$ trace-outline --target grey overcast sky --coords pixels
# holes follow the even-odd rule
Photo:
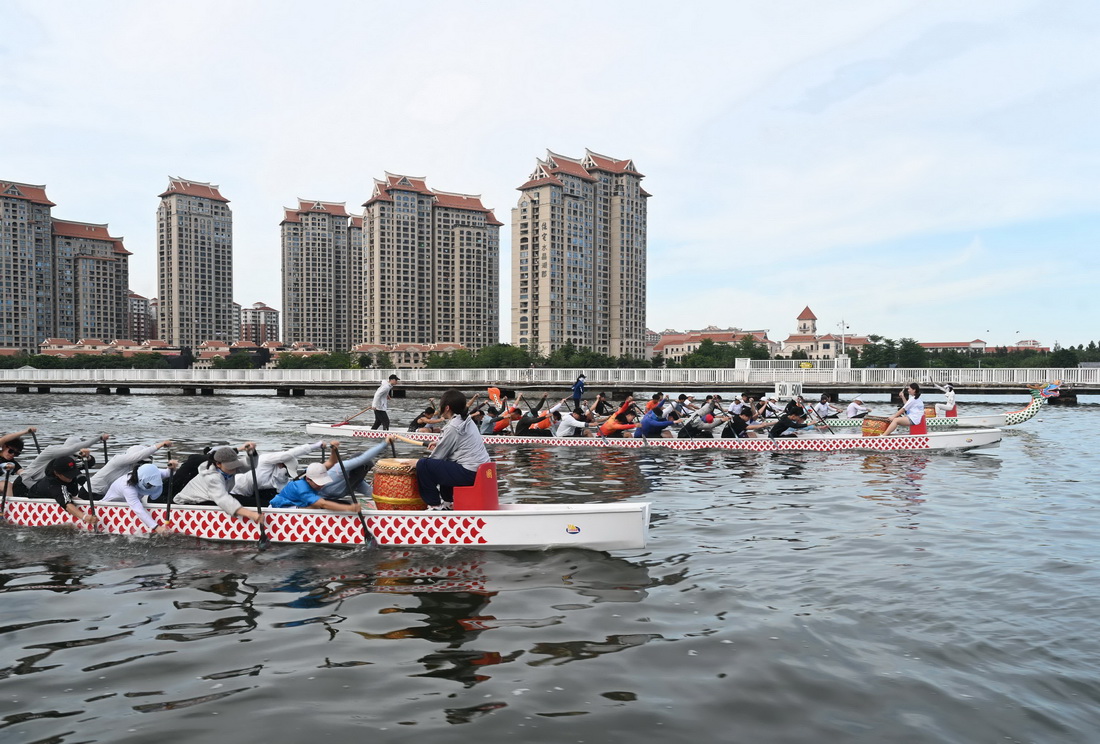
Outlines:
[[[280,305],[279,220],[298,197],[345,202],[356,212],[384,171],[425,177],[433,189],[480,194],[501,220],[502,335],[510,333],[510,213],[522,184],[546,149],[578,158],[586,149],[635,161],[653,198],[649,201],[648,324],[653,330],[736,326],[786,338],[803,306],[811,306],[825,331],[845,320],[851,331],[932,341],[981,339],[1000,346],[1024,339],[1069,345],[1100,339],[1097,308],[1100,171],[1100,4],[1085,1],[981,0],[967,3],[884,0],[739,2],[344,2],[0,0],[0,179],[46,185],[58,218],[107,223],[132,252],[131,285],[140,294],[155,296],[155,209],[170,176],[216,183],[234,212],[236,300]]]

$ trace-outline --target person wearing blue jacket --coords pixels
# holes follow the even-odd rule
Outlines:
[[[671,438],[672,434],[668,427],[677,423],[680,417],[675,411],[669,412],[667,418],[659,414],[660,408],[654,408],[643,415],[633,436],[639,438],[656,438],[660,437]]]
[[[572,387],[572,397],[575,411],[581,410],[581,399],[585,390],[586,382],[586,376],[581,373]]]

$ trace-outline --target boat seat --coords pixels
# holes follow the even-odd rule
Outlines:
[[[927,418],[923,418],[919,424],[912,424],[909,428],[909,435],[925,435],[928,433],[927,428]]]
[[[479,465],[473,486],[455,487],[453,491],[453,509],[457,511],[482,510],[495,510],[499,508],[497,466],[493,461]]]
[[[945,417],[950,418],[957,418],[958,416],[957,410],[958,411],[957,407],[947,411],[945,414]]]

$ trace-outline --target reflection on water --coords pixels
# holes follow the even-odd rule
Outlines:
[[[1095,406],[1046,410],[1032,426],[1008,430],[1000,449],[971,454],[673,452],[521,448],[499,449],[502,499],[549,503],[646,499],[654,505],[649,549],[612,555],[582,551],[494,553],[466,549],[411,551],[280,546],[258,554],[254,547],[211,544],[177,536],[143,539],[0,527],[0,740],[34,742],[136,742],[232,738],[237,743],[311,740],[601,742],[694,741],[1093,741],[1100,694],[1097,656],[1095,535],[1100,525],[1092,484]],[[8,396],[9,421],[42,423],[44,444],[75,431],[113,430],[112,448],[173,436],[182,454],[213,441],[257,440],[263,450],[303,443],[305,422],[337,418],[356,406],[341,398],[235,397],[229,421],[225,401],[145,396],[110,399],[110,423],[104,428],[104,396]],[[1004,405],[969,404],[974,413],[1003,411]]]

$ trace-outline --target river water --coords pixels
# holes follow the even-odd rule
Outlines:
[[[511,553],[469,550],[394,551],[208,544],[181,537],[125,538],[0,526],[0,741],[9,742],[415,742],[1094,742],[1100,740],[1100,626],[1096,465],[1100,402],[1084,398],[1080,407],[1046,407],[1035,420],[1007,429],[999,449],[966,454],[751,453],[492,448],[500,466],[502,501],[649,500],[654,512],[648,549],[610,554],[577,550]],[[340,420],[369,404],[369,397],[278,398],[268,394],[187,398],[163,395],[106,396],[67,394],[5,396],[1,425],[6,431],[37,422],[43,446],[74,433],[113,432],[112,449],[173,437],[177,452],[196,452],[203,443],[256,441],[262,450],[304,443],[306,422]],[[964,413],[996,413],[1023,405],[1022,397],[959,401]],[[409,421],[417,401],[396,401],[391,415],[397,425]]]

